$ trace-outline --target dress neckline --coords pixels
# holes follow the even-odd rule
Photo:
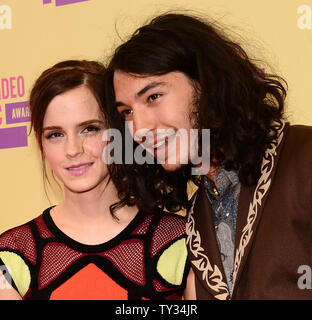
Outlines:
[[[125,239],[126,235],[131,233],[138,225],[145,215],[140,209],[135,216],[123,230],[111,239],[103,243],[91,245],[82,243],[77,241],[70,237],[57,227],[52,218],[50,212],[54,206],[52,206],[46,209],[45,209],[42,215],[45,222],[48,228],[52,233],[60,242],[64,243],[68,246],[75,250],[82,252],[90,253],[101,252],[106,250],[116,245]]]

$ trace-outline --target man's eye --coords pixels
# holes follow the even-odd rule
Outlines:
[[[156,93],[154,94],[153,94],[149,96],[148,95],[148,99],[147,97],[148,102],[152,102],[157,99],[162,95],[157,93]]]
[[[131,114],[132,116],[133,111],[130,109],[125,109],[124,111],[123,109],[120,113],[124,119],[125,118],[126,118],[130,116]]]
[[[63,134],[60,132],[51,132],[53,133],[49,133],[46,137],[46,139],[54,139],[62,136]]]

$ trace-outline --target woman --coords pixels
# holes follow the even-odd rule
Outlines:
[[[107,126],[103,93],[105,70],[100,63],[88,61],[64,61],[41,73],[30,94],[31,126],[35,133],[42,155],[43,161],[47,160],[54,174],[63,185],[65,197],[62,203],[46,209],[40,216],[25,224],[5,232],[0,236],[0,264],[6,280],[6,290],[0,290],[0,299],[180,299],[184,290],[188,265],[186,261],[185,231],[185,220],[179,216],[139,210],[135,203],[120,203],[117,190],[109,175],[108,167],[101,158],[106,143],[101,139]]]

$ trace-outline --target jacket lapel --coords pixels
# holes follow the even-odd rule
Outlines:
[[[197,293],[197,298],[201,300],[201,296],[207,296],[204,291],[208,291],[214,298],[224,300],[229,298],[229,292],[216,238],[212,216],[211,206],[205,194],[205,190],[202,184],[194,198],[192,210],[189,211],[187,227],[187,243],[189,250],[191,262],[197,279],[200,283],[200,285],[196,285]],[[203,291],[202,295],[198,291],[199,286]]]
[[[208,291],[215,299],[230,299],[229,291],[217,243],[212,217],[211,206],[205,194],[204,188],[202,185],[193,198],[193,205],[188,215],[187,230],[187,243],[189,251],[189,257],[192,264],[196,277],[199,282],[200,293],[198,297],[200,299],[205,296],[205,291]],[[252,244],[260,220],[276,169],[276,165],[287,126],[283,120],[274,124],[275,128],[278,132],[277,141],[268,148],[262,162],[260,179],[255,187],[241,187],[238,210],[236,228],[234,260],[233,284],[232,297],[235,296],[235,292]]]
[[[276,169],[276,165],[281,148],[282,141],[285,134],[285,126],[289,126],[282,121],[275,124],[278,134],[277,141],[267,150],[262,162],[260,179],[255,187],[241,187],[237,218],[236,233],[235,244],[234,261],[233,284],[233,294],[234,296],[241,275],[253,242],[257,227],[259,223],[272,182]]]

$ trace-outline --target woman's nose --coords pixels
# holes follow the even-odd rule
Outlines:
[[[68,137],[67,141],[66,142],[66,155],[71,158],[73,158],[82,153],[83,151],[83,142],[81,137]]]

